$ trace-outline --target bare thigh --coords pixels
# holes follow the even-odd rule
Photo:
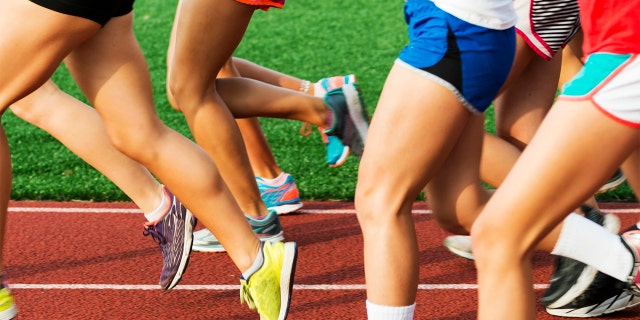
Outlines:
[[[100,29],[100,25],[92,21],[82,18],[61,14],[25,0],[3,0],[0,4],[0,71],[0,107],[3,111],[10,105],[39,87],[51,76],[64,58],[73,48],[93,35]]]

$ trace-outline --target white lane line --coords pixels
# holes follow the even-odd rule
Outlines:
[[[8,284],[11,289],[38,290],[161,290],[158,285],[126,285],[104,284]],[[293,286],[295,290],[311,290],[328,291],[351,290],[366,290],[365,284],[345,285],[324,284],[312,285],[308,285],[298,284]],[[478,290],[478,284],[419,284],[418,290]],[[240,285],[178,285],[171,290],[192,290],[229,291],[235,291],[240,289]],[[548,284],[535,284],[533,289],[544,289],[548,288]]]
[[[142,214],[141,210],[132,208],[128,209],[122,208],[78,208],[46,207],[10,207],[8,212],[23,212],[36,213],[40,212],[53,213],[114,213],[137,214]],[[354,209],[302,209],[297,212],[300,214],[354,214],[356,213]],[[602,209],[601,211],[605,213],[624,214],[636,214],[640,213],[640,208],[631,208],[627,209]],[[416,209],[412,211],[415,214],[432,214],[432,210],[422,209]]]

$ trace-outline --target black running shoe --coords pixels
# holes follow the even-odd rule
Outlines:
[[[629,249],[632,255],[634,261],[634,265],[628,278],[628,286],[629,291],[639,297],[640,297],[640,228],[639,223],[627,229],[621,234],[621,240],[625,246]]]
[[[565,307],[575,302],[577,298],[583,294],[593,283],[598,273],[596,269],[583,263],[567,257],[557,256],[555,263],[555,269],[549,287],[545,292],[541,300],[550,314],[559,315],[566,313]],[[591,207],[584,205],[581,208],[584,213],[586,218],[604,227],[613,233],[617,233],[620,227],[620,223],[618,217],[614,215],[605,215]],[[579,313],[570,309],[572,315],[564,315],[577,317]],[[581,317],[589,317],[582,312]]]
[[[595,317],[611,313],[632,307],[640,303],[640,297],[634,296],[631,292],[627,290],[627,283],[620,281],[601,272],[597,272],[593,280],[585,290],[576,298],[570,302],[564,305],[556,307],[551,307],[547,306],[546,311],[550,314],[557,316],[568,317],[578,317],[582,318],[589,317]]]

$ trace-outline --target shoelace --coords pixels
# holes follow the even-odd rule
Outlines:
[[[143,236],[148,236],[150,235],[154,241],[160,245],[165,244],[167,241],[165,237],[162,233],[156,229],[155,225],[147,227],[145,227],[143,231]]]
[[[312,134],[313,130],[313,125],[307,122],[303,123],[300,129],[300,135],[306,137]],[[328,143],[328,139],[325,133],[324,132],[324,128],[320,127],[317,127],[323,141],[326,145]]]
[[[241,278],[240,282],[241,282],[240,303],[246,302],[248,306],[252,310],[256,308],[255,302],[254,301],[249,291],[249,286],[247,281]]]

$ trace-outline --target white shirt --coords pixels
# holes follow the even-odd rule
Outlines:
[[[513,0],[431,0],[437,6],[444,11],[464,21],[480,26],[492,29],[503,30],[514,26],[517,20],[517,16],[513,4]]]

